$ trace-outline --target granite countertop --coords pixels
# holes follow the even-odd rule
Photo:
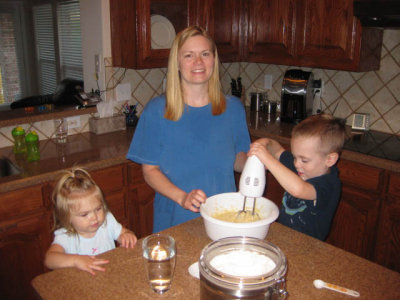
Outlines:
[[[171,289],[162,296],[158,295],[151,290],[148,284],[141,255],[141,239],[134,249],[117,248],[100,256],[110,260],[105,272],[99,272],[94,276],[74,268],[60,269],[40,275],[33,280],[32,285],[43,299],[81,299],[84,294],[86,299],[199,299],[200,293],[200,281],[189,275],[188,268],[191,264],[199,259],[201,251],[211,240],[206,235],[202,218],[201,217],[163,231],[175,238],[177,247],[177,260],[175,273]],[[361,294],[360,299],[400,299],[400,290],[395,287],[400,285],[400,274],[345,251],[293,230],[276,222],[271,225],[266,239],[281,248],[288,261],[288,269],[286,277],[287,284],[286,289],[289,293],[289,299],[349,299],[349,296],[344,295],[324,289],[316,289],[313,285],[313,280],[318,279],[337,284],[357,291]],[[189,234],[194,238],[188,239]]]
[[[0,156],[6,157],[22,169],[22,173],[17,175],[13,175],[0,178],[0,192],[5,192],[49,181],[54,180],[55,176],[60,170],[70,168],[77,165],[85,167],[89,171],[98,169],[127,162],[126,155],[134,132],[133,128],[128,127],[127,130],[119,131],[98,135],[89,132],[78,134],[68,136],[66,144],[58,144],[51,139],[40,141],[40,152],[41,156],[40,161],[34,162],[18,161],[13,152],[13,147],[0,148]]]
[[[350,127],[347,125],[347,137],[341,157],[345,159],[365,164],[371,166],[385,169],[397,172],[400,170],[400,136],[372,131],[362,132],[352,132]],[[274,118],[268,117],[267,113],[259,112],[252,112],[248,111],[247,114],[248,125],[250,133],[253,137],[268,137],[276,140],[285,145],[290,145],[291,131],[294,125],[289,123],[285,123],[278,121]]]
[[[89,171],[127,162],[125,157],[127,152],[134,132],[134,128],[128,127],[126,130],[97,135],[89,132],[67,136],[69,141],[65,144],[58,144],[52,139],[40,141],[40,148],[41,158],[39,162],[29,163],[16,160],[12,147],[0,148],[0,156],[6,157],[23,170],[22,174],[8,176],[0,178],[0,192],[5,192],[53,180],[55,175],[59,170],[69,168],[76,165],[85,166]],[[254,112],[248,112],[248,122],[250,134],[254,137],[267,137],[275,139],[283,144],[290,145],[290,136],[293,124],[284,123],[271,119],[264,113],[255,114]],[[400,162],[360,153],[356,148],[352,150],[344,150],[342,154],[342,158],[371,166],[385,169],[397,172],[400,170]],[[364,147],[369,147],[369,140],[358,143],[352,142],[350,146],[354,148],[357,145],[364,144]],[[395,151],[400,152],[400,146],[392,150]],[[394,143],[400,138],[393,136]]]

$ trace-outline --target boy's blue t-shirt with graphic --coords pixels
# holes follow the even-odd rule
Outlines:
[[[313,201],[296,198],[286,192],[284,194],[280,211],[278,222],[282,224],[321,240],[325,240],[330,231],[331,223],[335,213],[341,194],[341,183],[338,174],[338,167],[332,166],[329,173],[306,180],[313,185],[317,193],[317,197],[315,205]],[[280,157],[280,162],[297,174],[292,153],[284,151]]]

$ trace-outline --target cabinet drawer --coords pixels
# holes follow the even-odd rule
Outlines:
[[[3,220],[6,218],[19,215],[39,209],[44,206],[42,194],[42,189],[41,185],[31,187],[0,194],[0,219]]]
[[[91,172],[92,177],[105,194],[116,191],[122,190],[124,185],[124,165],[117,165],[119,166],[111,167]]]
[[[338,164],[339,172],[339,176],[342,181],[343,185],[348,185],[363,189],[372,191],[377,192],[381,191],[383,182],[383,174],[384,170],[377,168],[372,167],[362,164],[344,160],[341,160]]]
[[[400,173],[390,173],[390,176],[388,190],[388,194],[400,197]]]
[[[136,185],[141,184],[145,182],[143,176],[141,165],[134,163],[129,163],[128,166],[128,185]]]

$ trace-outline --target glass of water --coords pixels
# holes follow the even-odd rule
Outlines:
[[[145,238],[142,244],[144,263],[151,289],[159,294],[162,294],[170,289],[170,288],[174,273],[176,258],[176,248],[175,241],[171,236],[163,234],[154,234]]]
[[[64,118],[60,118],[62,119],[56,119],[54,120],[55,134],[57,143],[65,143],[67,142],[68,128],[68,121]]]

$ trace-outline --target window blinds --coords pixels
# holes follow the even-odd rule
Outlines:
[[[46,4],[36,5],[33,8],[35,38],[36,44],[40,83],[42,94],[49,94],[54,93],[57,85],[57,79],[61,80],[65,78],[70,78],[82,80],[83,76],[81,41],[80,16],[80,8],[78,0],[69,0],[65,1],[56,1],[56,8],[55,6],[56,15],[53,14],[53,9],[51,3]],[[59,56],[55,55],[59,52]]]
[[[67,1],[65,2],[60,2],[57,8],[58,20],[58,29],[60,53],[61,73],[61,77],[62,79],[66,78],[83,79],[81,38],[80,19],[80,12],[79,1]]]
[[[53,16],[51,4],[45,4],[41,5],[33,6],[34,25],[35,39],[39,77],[40,83],[40,90],[41,94],[50,94],[54,93],[56,87],[57,81],[54,38],[53,21]]]

